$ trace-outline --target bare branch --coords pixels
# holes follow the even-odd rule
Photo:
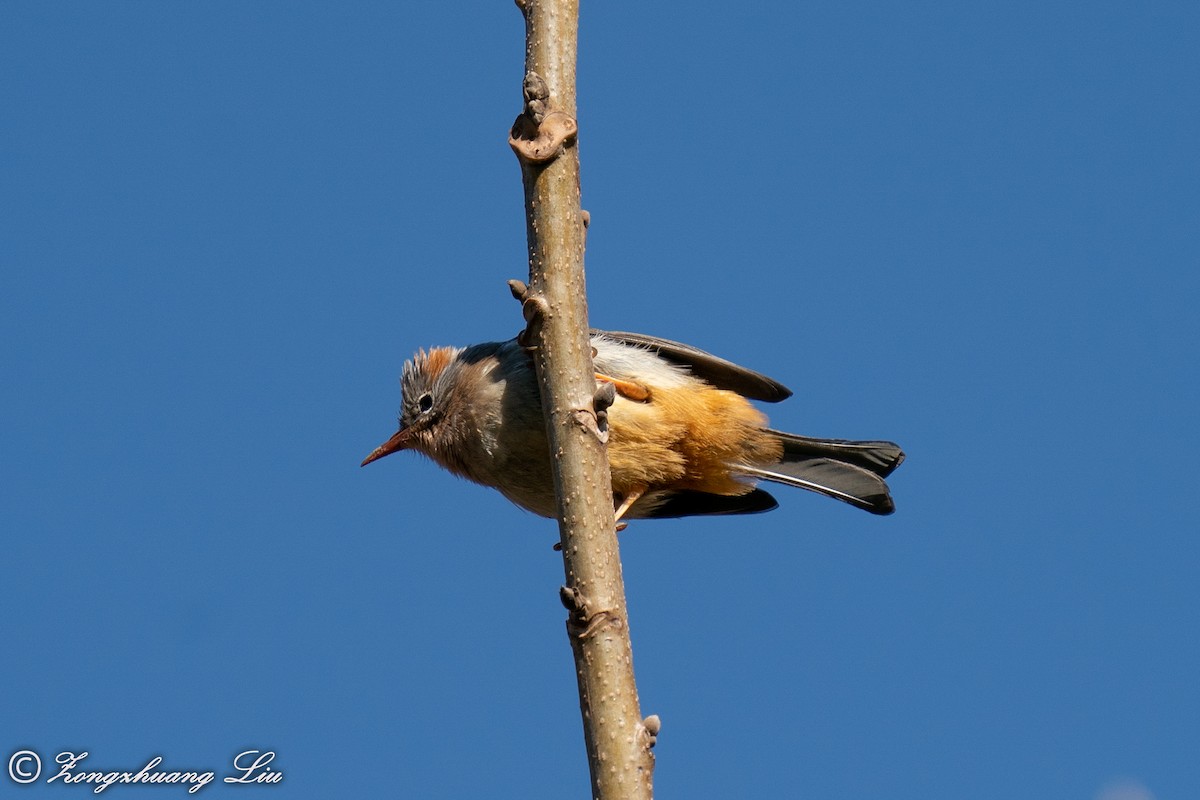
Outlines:
[[[657,716],[643,720],[638,703],[607,456],[607,409],[613,393],[597,390],[588,329],[583,260],[587,216],[581,211],[575,97],[578,0],[517,0],[526,20],[527,52],[523,110],[510,132],[510,142],[521,163],[525,193],[530,267],[529,285],[512,280],[509,287],[522,304],[527,324],[521,342],[532,350],[540,387],[554,467],[566,584],[559,593],[569,613],[567,628],[575,660],[594,798],[652,798],[653,745],[660,726]]]

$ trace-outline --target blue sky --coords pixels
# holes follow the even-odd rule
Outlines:
[[[587,262],[592,323],[687,341],[776,377],[796,396],[768,410],[774,426],[812,435],[896,439],[910,456],[891,481],[899,512],[881,519],[807,493],[778,491],[781,508],[761,517],[633,523],[621,539],[642,708],[663,718],[656,779],[660,797],[1010,798],[1160,800],[1200,795],[1200,548],[1193,466],[1200,399],[1197,5],[1056,2],[678,5],[589,3],[584,8],[579,76],[583,201],[592,216]],[[504,139],[520,103],[524,27],[512,3],[10,3],[0,30],[0,518],[5,556],[0,562],[0,748],[89,753],[86,768],[136,770],[157,754],[167,766],[229,773],[237,752],[271,749],[286,780],[278,788],[207,786],[201,795],[563,798],[588,792],[576,692],[557,588],[563,577],[555,526],[407,455],[360,470],[357,463],[395,429],[401,361],[419,347],[510,338],[522,323],[503,281],[526,274],[520,173]],[[106,795],[184,796],[182,787],[114,787]],[[90,788],[38,782],[28,796],[83,796]]]

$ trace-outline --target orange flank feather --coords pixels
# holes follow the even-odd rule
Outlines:
[[[697,383],[684,387],[652,387],[647,402],[630,401],[621,392],[609,412],[610,432],[608,452],[612,469],[614,492],[622,496],[653,486],[665,486],[721,495],[742,495],[752,491],[753,485],[730,474],[730,464],[766,465],[776,463],[782,458],[782,444],[762,430],[767,418],[738,394]]]

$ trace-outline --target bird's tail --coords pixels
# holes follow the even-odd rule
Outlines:
[[[884,515],[892,513],[895,507],[884,479],[904,460],[904,454],[896,444],[884,441],[856,441],[812,438],[766,429],[765,432],[777,438],[783,449],[783,455],[779,463],[767,465],[738,465],[737,470],[748,476],[811,490],[843,501],[872,513]]]

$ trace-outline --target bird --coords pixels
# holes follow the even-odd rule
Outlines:
[[[643,334],[592,329],[590,335],[597,386],[612,385],[613,402],[607,410],[609,458],[616,520],[760,513],[778,507],[774,496],[757,485],[761,480],[811,490],[880,516],[896,510],[885,479],[905,459],[901,448],[891,441],[859,441],[801,436],[769,428],[767,418],[751,401],[780,402],[793,394],[780,382],[689,345]],[[399,430],[365,458],[362,466],[404,449],[420,453],[456,475],[497,490],[516,505],[543,517],[557,516],[550,452],[531,352],[516,339],[467,346],[421,349],[402,366]]]

